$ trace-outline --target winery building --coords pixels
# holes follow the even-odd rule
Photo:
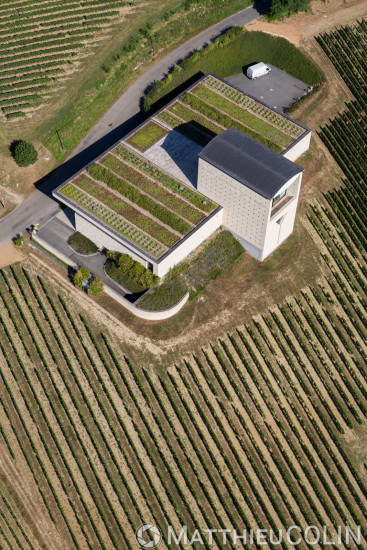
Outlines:
[[[129,254],[160,277],[166,276],[170,269],[181,262],[222,225],[233,233],[248,253],[261,261],[267,257],[291,235],[294,227],[303,169],[293,162],[309,148],[311,131],[299,123],[227,83],[213,74],[205,76],[94,161],[56,189],[53,195],[73,212],[75,228],[101,247]],[[212,121],[207,118],[211,112],[220,112],[222,117]],[[258,134],[245,123],[264,132]],[[97,175],[109,172],[108,178]],[[223,119],[228,127],[219,126]],[[204,106],[201,114],[198,105]]]

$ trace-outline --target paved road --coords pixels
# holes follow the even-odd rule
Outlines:
[[[104,272],[104,265],[106,261],[106,257],[105,254],[99,253],[88,256],[83,256],[76,253],[67,245],[68,238],[75,232],[70,226],[65,224],[62,220],[57,217],[53,217],[38,233],[38,237],[50,245],[79,266],[83,266],[90,270],[95,277],[99,277],[120,296],[125,296],[127,293],[116,283],[111,279],[108,278]]]
[[[11,239],[18,233],[24,233],[28,225],[35,223],[41,225],[51,218],[58,210],[58,203],[52,199],[52,190],[102,153],[116,141],[125,135],[144,119],[144,115],[140,110],[141,97],[144,91],[151,82],[158,80],[167,72],[170,67],[186,56],[192,51],[201,47],[223,31],[233,26],[243,26],[256,19],[266,12],[269,4],[269,0],[265,0],[253,6],[241,11],[209,28],[177,48],[155,64],[130,86],[128,90],[120,97],[73,152],[69,159],[48,177],[47,181],[25,201],[4,219],[0,221],[0,246]]]

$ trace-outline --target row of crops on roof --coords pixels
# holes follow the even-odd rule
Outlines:
[[[125,2],[113,0],[69,0],[65,2],[49,0],[45,2],[38,0],[27,1],[1,2],[0,7],[0,108],[7,119],[23,117],[45,101],[57,84],[67,76],[69,67],[80,55],[85,47],[95,41],[96,34],[108,25],[118,15]]]
[[[281,152],[303,133],[304,129],[268,108],[245,95],[223,81],[209,75],[201,82],[179,97],[177,101],[157,115],[157,119],[169,126],[177,129],[202,145],[206,144],[210,138],[233,126],[276,151]],[[202,144],[204,132],[209,138]]]

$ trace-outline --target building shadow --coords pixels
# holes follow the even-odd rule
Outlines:
[[[195,188],[197,187],[198,159],[198,155],[206,144],[216,135],[212,132],[207,132],[206,129],[196,122],[192,123],[191,122],[182,124],[173,130],[166,136],[161,145],[161,149],[165,151],[179,169]]]
[[[86,148],[82,151],[67,159],[57,168],[53,170],[36,182],[34,187],[52,199],[52,192],[59,186],[83,170],[92,163],[100,156],[108,152],[125,136],[132,130],[144,121],[148,117],[143,113],[138,113]]]

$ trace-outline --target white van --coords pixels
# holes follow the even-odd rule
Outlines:
[[[247,70],[247,77],[253,80],[270,73],[271,69],[271,68],[262,62],[250,66]]]

